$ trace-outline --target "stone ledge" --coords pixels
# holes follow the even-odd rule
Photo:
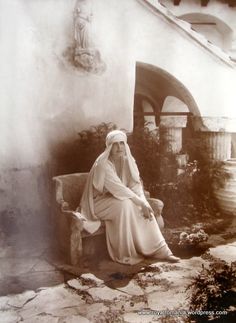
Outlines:
[[[208,132],[221,132],[236,133],[236,118],[218,117],[205,117],[193,116],[192,119],[193,126],[195,131]]]
[[[160,125],[161,127],[172,128],[185,128],[187,123],[187,116],[161,116],[160,119]]]

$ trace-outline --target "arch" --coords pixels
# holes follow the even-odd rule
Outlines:
[[[175,97],[171,96],[167,96],[164,102],[162,109],[163,112],[187,112],[189,111],[187,105],[182,101]]]
[[[224,50],[230,50],[232,46],[232,42],[234,33],[233,29],[226,23],[222,20],[216,16],[204,13],[194,12],[186,13],[182,15],[178,16],[178,18],[188,22],[192,25],[192,28],[198,32],[202,33],[207,39]]]
[[[154,113],[154,108],[150,102],[148,102],[150,101],[144,98],[142,104],[144,114],[145,112],[148,113]]]
[[[153,126],[155,127],[159,122],[160,109],[154,101],[154,100],[147,95],[146,95],[142,93],[137,93],[136,91],[134,99],[134,129],[142,127],[146,121],[148,122],[152,120],[153,122]],[[151,109],[147,109],[150,111],[145,110],[144,102],[147,102],[148,104]]]
[[[187,106],[191,114],[196,116],[200,116],[200,112],[195,101],[192,96],[188,89],[176,78],[172,75],[166,71],[160,68],[153,65],[141,62],[136,62],[136,74],[135,95],[140,94],[148,98],[153,102],[156,109],[156,113],[160,114],[164,101],[167,96],[173,96],[184,102]]]
[[[185,85],[172,75],[163,69],[153,65],[141,62],[136,62],[136,81],[135,85],[134,112],[134,130],[144,125],[145,118],[145,114],[142,110],[141,100],[144,99],[148,101],[154,108],[155,116],[146,114],[149,118],[149,120],[155,120],[156,126],[159,127],[160,123],[161,115],[184,115],[201,116],[199,109],[193,97]],[[182,129],[182,138],[183,144],[184,146],[187,138],[192,135],[192,129],[191,122],[187,122],[187,127]],[[171,109],[165,109],[166,106],[165,101],[167,104],[171,103]],[[181,109],[177,108],[182,104]]]

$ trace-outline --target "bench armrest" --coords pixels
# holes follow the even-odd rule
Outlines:
[[[161,200],[154,198],[147,198],[147,200],[152,208],[154,212],[154,215],[158,224],[160,229],[163,229],[164,227],[164,221],[162,216],[162,212],[164,205],[164,204]]]

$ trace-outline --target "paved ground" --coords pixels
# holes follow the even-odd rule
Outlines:
[[[30,244],[21,237],[16,244],[14,240],[0,246],[0,323],[22,322],[33,323],[75,323],[96,322],[100,323],[111,322],[167,322],[165,319],[166,315],[171,318],[171,322],[184,322],[184,311],[188,309],[187,295],[185,290],[191,279],[201,268],[203,263],[207,265],[212,257],[194,257],[183,259],[177,264],[147,261],[135,266],[127,266],[114,263],[107,258],[96,262],[84,264],[83,268],[72,267],[67,265],[55,254],[47,241],[39,241]],[[209,250],[210,254],[230,262],[236,260],[236,243],[235,235],[229,234],[228,244],[220,235],[211,236],[210,240],[214,247]],[[231,225],[229,233],[235,232],[235,225]],[[172,313],[167,315],[167,309]]]

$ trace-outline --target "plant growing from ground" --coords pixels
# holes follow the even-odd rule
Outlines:
[[[158,131],[156,130],[151,131],[145,126],[142,128],[140,128],[132,133],[128,133],[128,142],[133,155],[138,165],[139,171],[140,171],[140,175],[142,179],[146,190],[148,190],[152,195],[152,191],[155,186],[155,184],[161,182],[161,172],[160,174],[161,161],[160,140]]]
[[[190,300],[190,311],[214,311],[214,317],[211,317],[211,319],[217,318],[217,312],[221,311],[227,311],[231,318],[236,314],[236,261],[229,264],[224,261],[220,260],[215,260],[210,264],[209,268],[205,268],[204,266],[197,276],[193,280],[191,284],[186,288],[191,291]],[[223,318],[225,323],[227,318],[226,314]],[[198,320],[198,316],[194,317]],[[201,318],[199,316],[199,321]]]
[[[222,215],[218,208],[213,192],[215,188],[223,187],[229,175],[223,169],[223,162],[219,161],[213,161],[210,157],[209,149],[202,139],[195,135],[193,137],[188,139],[185,145],[185,151],[187,151],[189,158],[187,165],[178,170],[180,173],[175,180],[161,185],[157,184],[156,187],[156,196],[163,200],[165,205],[164,210],[164,216],[170,226],[174,226],[189,225],[195,222],[204,221],[211,221],[217,218],[222,218]],[[172,168],[176,168],[176,164],[173,164]]]
[[[179,243],[177,243],[181,246],[193,246],[198,244],[202,242],[206,242],[208,240],[208,236],[205,232],[205,231],[201,229],[197,231],[193,231],[188,234],[187,232],[182,232],[180,235],[179,239]]]
[[[93,318],[94,322],[99,323],[110,323],[112,322],[117,323],[123,323],[125,322],[123,316],[122,318],[123,311],[121,310],[110,309],[105,312],[101,312],[95,316]]]

